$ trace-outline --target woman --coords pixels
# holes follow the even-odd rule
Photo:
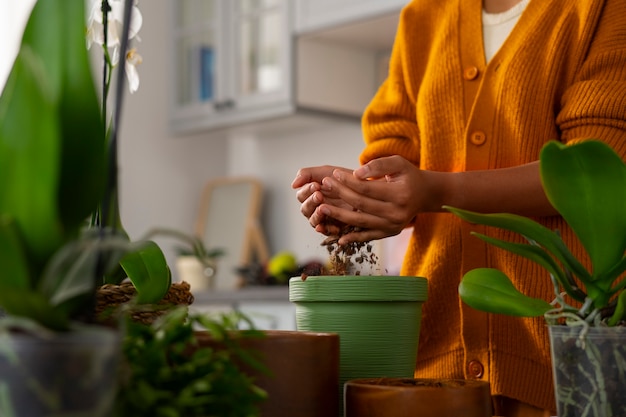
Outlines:
[[[327,235],[338,232],[326,223],[329,218],[358,227],[358,231],[342,236],[339,243],[373,240],[395,235],[408,226],[414,228],[401,273],[429,278],[429,300],[424,306],[416,377],[474,378],[490,381],[496,415],[533,417],[556,414],[547,330],[543,319],[522,319],[477,312],[460,302],[456,286],[464,273],[479,266],[502,269],[523,293],[551,301],[554,292],[541,267],[491,246],[470,235],[471,230],[485,232],[483,227],[468,224],[441,210],[443,204],[480,212],[510,212],[533,217],[551,229],[558,229],[576,256],[582,256],[582,247],[546,199],[542,189],[537,161],[541,147],[550,139],[572,144],[592,137],[606,142],[626,157],[626,6],[618,0],[455,0],[439,1],[413,0],[402,11],[387,78],[364,113],[362,125],[366,146],[360,157],[361,167],[355,170],[326,166],[301,169],[293,182],[302,211],[316,230]],[[489,230],[488,235],[509,240],[515,238],[505,231]]]

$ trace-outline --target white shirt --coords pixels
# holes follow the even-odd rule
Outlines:
[[[482,13],[484,49],[486,57],[486,61],[489,62],[507,38],[530,0],[523,0],[508,10],[500,13],[488,13],[483,9]]]

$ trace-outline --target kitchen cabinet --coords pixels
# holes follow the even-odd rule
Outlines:
[[[172,0],[174,65],[173,72],[174,77],[171,107],[171,129],[177,132],[219,127],[262,118],[282,113],[289,97],[291,52],[290,44],[291,20],[288,0]]]
[[[172,0],[173,75],[170,126],[174,135],[197,131],[228,132],[251,129],[257,134],[282,132],[286,130],[305,129],[336,123],[358,124],[362,113],[380,84],[380,64],[391,48],[400,9],[351,25],[299,34],[294,29],[295,7],[302,7],[293,0]],[[389,11],[389,7],[372,9]]]
[[[295,29],[297,33],[306,33],[354,23],[387,14],[398,14],[403,6],[408,3],[408,0],[295,0]]]

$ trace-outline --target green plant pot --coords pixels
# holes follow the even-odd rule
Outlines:
[[[289,295],[296,308],[296,326],[299,331],[328,332],[339,334],[340,344],[339,386],[340,398],[343,398],[343,387],[346,381],[358,378],[387,377],[412,378],[414,374],[421,320],[421,307],[427,296],[427,279],[419,277],[384,276],[312,276],[303,281],[300,277],[292,278],[289,283]]]
[[[558,415],[562,417],[620,417],[626,415],[626,396],[623,391],[626,384],[626,327],[592,327],[585,331],[583,327],[551,326],[549,328]]]
[[[45,338],[28,334],[0,333],[0,416],[21,417],[43,417],[60,416],[83,417],[110,417],[116,392],[117,370],[121,353],[120,346],[120,337],[116,331],[106,328],[85,327],[78,330]]]

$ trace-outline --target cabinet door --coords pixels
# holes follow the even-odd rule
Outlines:
[[[228,72],[231,76],[229,88],[236,107],[235,111],[252,111],[288,101],[290,92],[291,72],[290,23],[288,17],[288,0],[227,0],[231,6],[230,13],[231,18],[232,38],[229,50],[233,51],[232,66]]]
[[[183,110],[189,110],[200,105],[211,103],[219,100],[225,93],[222,88],[224,71],[222,66],[225,61],[224,52],[220,46],[222,33],[221,2],[217,0],[180,0],[173,2],[174,24],[173,45],[175,66],[174,70],[175,78],[174,104],[176,108]]]

